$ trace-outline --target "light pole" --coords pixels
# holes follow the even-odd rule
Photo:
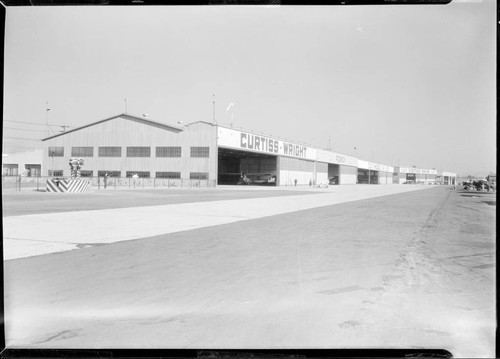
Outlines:
[[[47,136],[48,138],[50,134],[49,133],[48,115],[48,111],[50,111],[50,108],[48,106],[48,102],[46,102],[46,120],[47,132]]]
[[[232,103],[230,103],[226,110],[226,112],[230,110],[231,110],[231,121],[230,126],[232,129],[233,125],[233,115],[234,109],[233,111],[234,104]]]
[[[52,158],[52,176],[54,176],[54,151],[52,151],[51,153],[50,151],[50,155]]]

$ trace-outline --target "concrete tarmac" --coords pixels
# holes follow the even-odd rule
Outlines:
[[[297,195],[236,199],[200,202],[180,203],[149,206],[136,206],[134,201],[129,201],[129,207],[71,211],[12,216],[3,217],[4,241],[4,259],[12,259],[82,248],[89,246],[147,237],[236,222],[358,200],[429,188],[425,186],[351,186],[346,188],[340,187],[332,187],[328,190],[301,192]],[[65,194],[51,193],[52,197],[69,195],[73,200],[73,206],[77,205],[79,197],[74,194]],[[45,211],[50,211],[51,201],[46,195]],[[262,191],[257,187],[246,187],[251,189]],[[81,205],[85,206],[85,199],[81,199]],[[114,192],[117,197],[121,193]]]
[[[229,219],[226,223],[68,251],[5,261],[5,292],[6,338],[8,347],[51,348],[413,348],[440,348],[448,350],[456,357],[495,357],[495,194],[454,192],[444,188],[429,189],[356,200],[347,192],[343,203],[331,203],[342,191],[279,198],[286,211],[278,215],[267,209],[277,198],[246,199],[262,211],[229,206],[228,212],[221,212],[221,201],[213,202],[208,212]],[[367,196],[371,186],[358,186]],[[237,220],[232,217],[243,212],[246,218]],[[164,217],[173,213],[162,208]],[[320,206],[312,207],[313,197]],[[268,215],[253,218],[258,212]],[[401,189],[417,187],[393,186]]]

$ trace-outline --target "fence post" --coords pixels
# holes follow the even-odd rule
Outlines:
[[[153,181],[153,187],[156,188],[155,184],[156,178],[156,176]]]
[[[21,175],[18,176],[19,184],[19,193],[21,190]]]
[[[37,191],[39,191],[39,178],[41,177],[37,176]]]
[[[144,189],[144,178],[141,178],[142,189]]]

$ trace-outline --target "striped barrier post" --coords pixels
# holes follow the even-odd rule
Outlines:
[[[48,179],[46,186],[46,191],[51,192],[70,193],[85,192],[89,191],[91,187],[90,181],[86,180],[81,180],[69,179],[71,180],[63,179]]]

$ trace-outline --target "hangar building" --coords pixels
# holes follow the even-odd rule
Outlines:
[[[173,181],[192,180],[204,180],[212,186],[236,184],[243,173],[256,183],[282,186],[327,183],[333,177],[337,184],[353,184],[360,183],[383,184],[401,183],[408,174],[418,176],[423,181],[431,182],[436,180],[436,174],[431,176],[429,170],[402,168],[360,160],[354,157],[249,131],[238,130],[202,121],[182,125],[169,125],[129,114],[121,114],[43,139],[43,176],[70,176],[68,162],[70,157],[82,157],[85,162],[82,173],[82,177],[101,177],[106,173],[113,177],[130,177],[135,174],[143,178],[169,179]]]

